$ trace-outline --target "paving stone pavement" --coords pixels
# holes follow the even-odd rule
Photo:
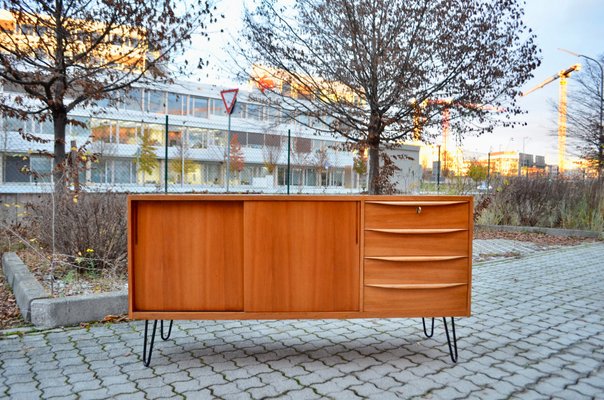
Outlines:
[[[523,253],[524,257],[476,263],[473,272],[473,317],[456,319],[460,361],[455,365],[449,358],[442,322],[437,322],[433,339],[424,337],[420,319],[273,321],[176,321],[169,341],[156,341],[151,368],[144,368],[141,359],[144,321],[30,333],[0,338],[0,397],[20,399],[105,399],[215,398],[234,399],[282,398],[289,399],[421,398],[442,399],[468,398],[483,399],[532,398],[591,399],[604,397],[604,242],[572,247]],[[475,251],[488,243],[475,243]]]

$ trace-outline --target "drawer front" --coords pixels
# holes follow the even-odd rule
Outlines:
[[[441,259],[437,257],[427,257],[421,261],[414,261],[412,257],[407,257],[408,261],[396,261],[366,258],[364,266],[364,284],[412,284],[467,283],[469,276],[469,261],[468,257]]]
[[[410,288],[387,288],[370,286],[366,285],[364,291],[364,310],[368,312],[395,312],[402,317],[461,316],[469,316],[468,297],[468,285],[462,285],[449,287],[433,288],[435,287],[418,289]]]
[[[374,231],[365,229],[365,256],[399,256],[408,255],[412,256],[429,255],[437,256],[441,255],[454,256],[468,256],[469,246],[469,232],[465,230],[442,233],[410,234],[406,233],[394,233]]]
[[[468,229],[469,225],[469,203],[465,201],[457,201],[391,202],[373,202],[367,201],[365,204],[365,228],[457,228]]]

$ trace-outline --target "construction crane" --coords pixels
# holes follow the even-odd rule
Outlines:
[[[451,98],[438,98],[434,99],[427,99],[419,103],[413,98],[410,103],[414,106],[414,114],[413,118],[414,124],[414,139],[419,140],[425,119],[423,115],[427,107],[436,105],[442,107],[442,142],[444,163],[444,169],[448,170],[448,152],[447,148],[450,132],[451,107],[456,107],[489,111],[504,112],[506,108],[487,104],[482,104],[456,101]]]
[[[563,174],[565,167],[566,136],[567,106],[567,80],[574,71],[578,72],[581,68],[581,64],[575,64],[570,67],[557,73],[550,77],[540,84],[527,91],[521,93],[521,96],[525,96],[537,90],[558,79],[560,83],[559,94],[558,117],[558,168],[559,174]]]

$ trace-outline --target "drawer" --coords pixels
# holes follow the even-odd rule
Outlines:
[[[364,264],[364,284],[401,284],[410,283],[427,284],[450,283],[467,283],[469,276],[469,257],[436,257],[428,256],[426,257],[391,257],[391,260],[365,258]],[[397,261],[392,259],[405,260],[403,261]]]
[[[426,233],[410,233],[406,230],[398,230],[386,231],[366,229],[364,246],[365,250],[365,256],[419,256],[423,255],[444,256],[469,256],[469,232],[465,230],[441,231],[435,233],[429,230],[425,230]]]
[[[469,203],[466,201],[402,201],[398,202],[392,201],[365,201],[365,228],[458,228],[469,229]]]
[[[416,317],[465,316],[469,315],[468,285],[462,284],[457,286],[441,287],[434,285],[429,285],[422,287],[418,285],[405,286],[403,285],[388,287],[371,286],[365,285],[364,292],[364,312],[392,312],[403,317]]]

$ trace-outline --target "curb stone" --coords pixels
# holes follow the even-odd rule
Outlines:
[[[554,236],[573,237],[604,239],[604,232],[582,230],[551,228],[540,227],[522,226],[498,225],[476,225],[477,230],[486,230],[510,232],[520,232],[539,233]]]
[[[84,295],[56,298],[51,298],[16,253],[4,253],[2,257],[2,265],[5,276],[14,293],[20,310],[25,320],[32,323],[37,327],[48,328],[76,325],[82,322],[97,321],[102,319],[107,315],[119,315],[127,313],[128,298],[127,291],[122,291],[98,294]]]
[[[95,321],[101,320],[108,315],[120,315],[128,313],[127,300],[128,296],[126,291],[121,291],[98,294],[72,296],[60,298],[47,298],[34,300],[31,305],[31,321],[35,326],[50,328],[60,326],[67,326],[76,325],[82,322]]]
[[[38,299],[48,298],[48,294],[37,280],[31,273],[29,269],[15,253],[4,253],[2,257],[2,267],[8,283],[11,287],[17,303],[17,304],[25,321],[31,322],[31,303]]]

